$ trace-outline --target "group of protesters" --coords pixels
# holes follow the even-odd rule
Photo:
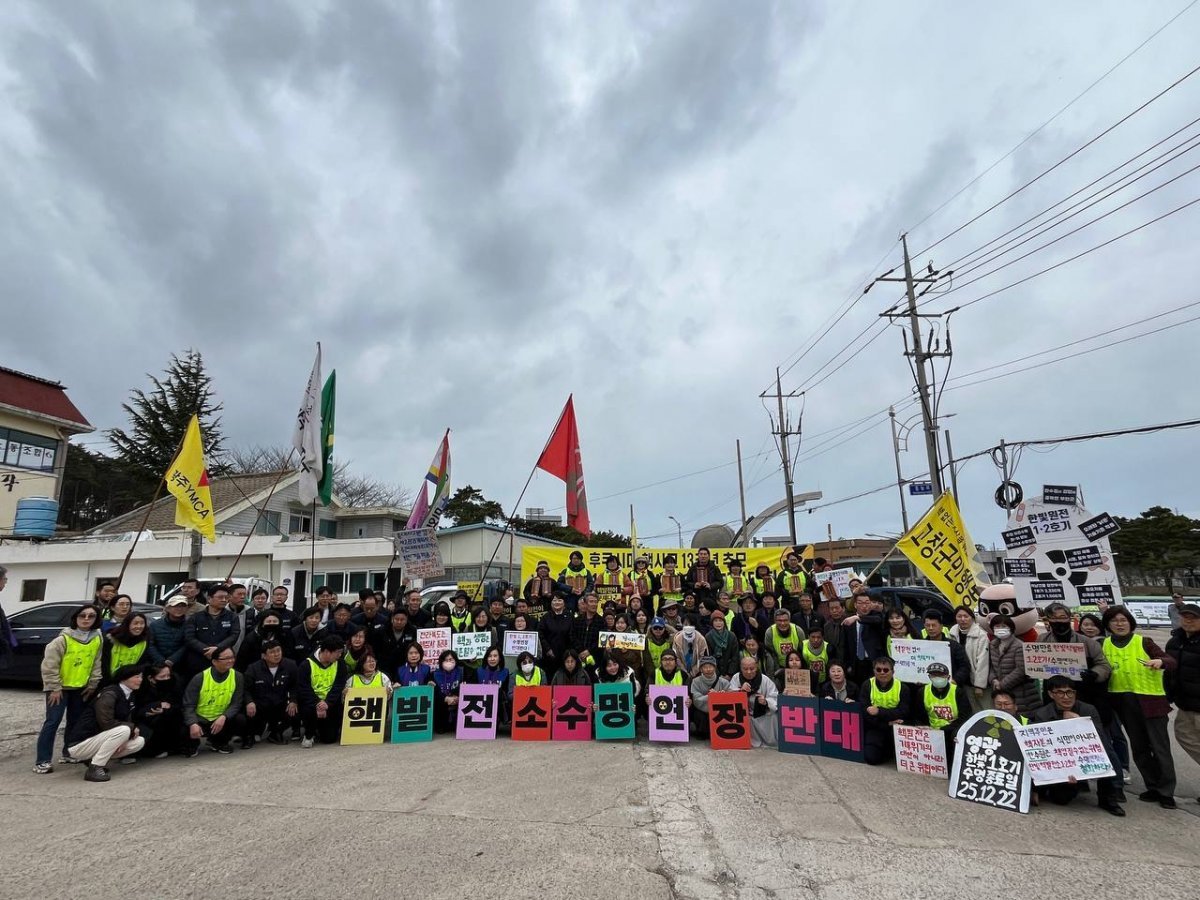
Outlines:
[[[923,610],[915,622],[903,608],[887,607],[866,585],[853,581],[848,602],[821,590],[793,552],[777,574],[762,565],[750,575],[733,559],[723,573],[702,547],[695,565],[678,575],[670,555],[660,576],[641,557],[625,572],[614,556],[598,574],[587,571],[578,551],[556,579],[543,561],[518,595],[511,587],[485,604],[463,591],[427,610],[417,589],[390,601],[369,589],[347,604],[325,586],[317,590],[314,604],[296,613],[285,586],[248,592],[243,585],[186,583],[153,622],[134,610],[131,598],[104,584],[46,649],[42,669],[47,714],[37,742],[36,773],[53,771],[55,734],[67,719],[60,764],[83,763],[88,781],[109,781],[109,762],[182,755],[252,749],[258,741],[309,746],[339,742],[344,697],[353,687],[433,685],[435,732],[453,732],[459,691],[463,683],[498,684],[501,729],[511,725],[513,692],[524,686],[629,683],[642,719],[650,685],[687,686],[693,734],[707,738],[707,695],[714,690],[746,693],[754,746],[776,745],[778,697],[802,682],[804,694],[861,704],[865,761],[875,765],[893,759],[893,724],[914,724],[943,730],[951,753],[958,729],[976,710],[994,708],[1028,723],[1090,715],[1118,774],[1097,786],[1099,806],[1120,817],[1131,756],[1147,786],[1140,799],[1175,809],[1175,780],[1167,722],[1172,700],[1177,707],[1175,733],[1182,748],[1200,762],[1200,606],[1174,598],[1175,629],[1165,650],[1137,631],[1137,620],[1121,605],[1075,621],[1068,607],[1054,603],[1041,612],[1047,629],[1037,640],[1084,644],[1088,668],[1078,681],[1057,677],[1040,684],[1024,672],[1021,636],[1009,615],[978,617],[968,605],[956,608],[950,622],[936,609]],[[948,642],[950,663],[929,665],[926,684],[898,681],[890,644],[901,637]],[[442,627],[453,633],[489,633],[487,650],[479,659],[462,659],[450,648],[427,660],[417,630]],[[537,634],[536,652],[504,657],[507,631]],[[1068,803],[1082,787],[1073,784],[1040,791],[1051,802]],[[636,641],[619,640],[623,632],[645,637]]]

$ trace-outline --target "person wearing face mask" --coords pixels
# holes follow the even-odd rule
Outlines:
[[[261,614],[252,630],[246,636],[239,650],[235,668],[239,671],[246,672],[249,667],[261,659],[263,646],[269,641],[278,643],[286,656],[290,656],[290,630],[285,628],[282,619],[276,611],[268,609]]]
[[[135,702],[134,720],[145,741],[141,755],[150,758],[164,758],[173,753],[183,754],[186,734],[183,722],[182,704],[183,694],[181,686],[169,667],[163,663],[153,663],[145,668],[143,682],[136,695]]]
[[[510,690],[510,700],[517,687],[537,687],[550,683],[544,671],[536,664],[536,660],[532,653],[525,651],[517,656],[517,669],[512,680],[512,686]]]
[[[974,711],[966,688],[952,681],[948,667],[941,663],[932,663],[926,670],[931,682],[923,686],[922,696],[923,704],[913,704],[914,724],[925,726],[944,732],[948,764],[952,766],[957,734],[962,723],[973,715]]]
[[[1075,631],[1072,626],[1071,611],[1063,603],[1052,603],[1044,610],[1050,630],[1038,639],[1038,643],[1082,644],[1085,648],[1085,657],[1087,668],[1076,685],[1079,700],[1096,707],[1106,728],[1114,717],[1108,698],[1107,683],[1112,673],[1112,668],[1105,655],[1100,641],[1085,636]]]
[[[1012,619],[1005,615],[996,615],[990,621],[993,639],[989,647],[989,678],[993,691],[1002,689],[1012,693],[1020,713],[1029,714],[1042,706],[1041,698],[1035,681],[1026,675],[1024,664],[1023,642],[1014,635],[1015,625]]]
[[[704,636],[699,633],[694,619],[688,619],[679,633],[675,635],[672,641],[672,648],[683,671],[690,677],[698,673],[699,669],[699,661],[702,657],[711,655],[708,642]]]
[[[433,673],[434,697],[434,730],[438,733],[453,733],[456,727],[458,710],[459,691],[464,680],[464,672],[454,651],[446,650],[439,656],[438,667]]]

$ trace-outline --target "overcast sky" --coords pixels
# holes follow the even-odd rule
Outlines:
[[[455,486],[472,483],[510,510],[569,393],[574,392],[593,526],[626,531],[632,501],[641,535],[673,545],[674,515],[686,529],[739,518],[733,465],[652,488],[623,491],[733,461],[735,438],[742,439],[751,514],[783,496],[760,392],[852,295],[898,261],[901,230],[917,252],[983,211],[1191,70],[1200,41],[1200,9],[1192,9],[939,213],[921,222],[1184,7],[1186,1],[1023,3],[292,3],[259,3],[6,3],[0,6],[0,278],[5,312],[0,364],[61,381],[95,426],[124,425],[120,404],[175,352],[196,346],[211,366],[230,444],[286,443],[318,338],[338,376],[337,453],[360,471],[413,486],[450,426]],[[1095,253],[954,315],[952,376],[1001,363],[1200,300],[1200,203]],[[1199,322],[1117,347],[945,394],[942,404],[958,456],[1007,441],[1196,418]],[[912,392],[899,329],[891,329],[805,396],[797,489],[839,499],[895,480],[886,414],[866,419]],[[1015,476],[1033,494],[1045,483],[1082,483],[1090,508],[1131,516],[1156,503],[1200,516],[1199,429],[1026,452]],[[1200,106],[1198,74],[1007,203],[915,260],[945,267],[1191,122]],[[926,309],[947,309],[1087,249],[1200,196],[1200,171]],[[896,490],[799,515],[801,541],[899,530]],[[783,380],[795,390],[901,294],[893,284],[876,286]],[[985,457],[966,464],[959,488],[976,540],[996,542],[1004,518],[991,499],[1000,477]],[[998,262],[1017,256],[1200,163],[1190,153]],[[540,473],[521,506],[562,507],[563,485]],[[1102,339],[1101,344],[1200,315],[1194,307]],[[918,433],[901,459],[907,476],[927,469]],[[1198,132],[1193,126],[1138,163]],[[761,533],[786,533],[783,517]]]

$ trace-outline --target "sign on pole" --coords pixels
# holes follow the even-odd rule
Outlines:
[[[980,590],[991,584],[978,550],[966,528],[952,494],[946,491],[936,500],[930,509],[896,545],[913,564],[954,605],[975,606]]]
[[[429,578],[442,576],[445,571],[436,535],[436,528],[416,528],[397,532],[394,538],[401,557],[405,574],[411,578]]]

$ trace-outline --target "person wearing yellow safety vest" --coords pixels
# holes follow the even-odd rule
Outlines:
[[[956,737],[961,724],[975,713],[970,701],[968,688],[950,679],[950,668],[942,663],[931,663],[926,670],[931,683],[914,686],[913,711],[913,723],[945,732],[948,764],[953,765]]]
[[[649,567],[649,558],[645,556],[639,556],[634,562],[634,566],[625,576],[623,585],[627,595],[641,597],[645,605],[649,605],[659,590],[659,581]]]
[[[517,667],[509,686],[508,695],[510,702],[517,687],[538,687],[550,684],[550,680],[542,669],[536,663],[536,659],[533,654],[528,651],[523,651],[518,656],[516,661]]]
[[[829,667],[832,660],[829,645],[824,638],[824,625],[818,621],[811,624],[807,630],[807,640],[800,646],[800,652],[806,669],[810,672],[811,688],[814,696],[818,695],[821,684],[827,680]]]
[[[651,622],[647,633],[641,668],[643,679],[647,684],[652,682],[654,672],[658,667],[663,653],[672,648],[673,631],[669,630],[665,620],[660,617],[655,617]]]
[[[753,593],[750,579],[743,571],[743,565],[741,561],[735,558],[729,560],[722,588],[729,595],[739,597],[747,593]]]
[[[146,618],[142,613],[132,613],[105,635],[102,651],[102,673],[101,686],[115,683],[114,674],[120,667],[141,663],[148,661],[146,653],[150,636]]]
[[[575,550],[570,553],[568,564],[559,574],[557,582],[557,594],[563,598],[566,606],[573,613],[577,609],[580,598],[593,589],[595,576],[585,565],[582,551]]]
[[[789,651],[799,651],[804,638],[799,629],[792,624],[790,613],[787,609],[781,607],[775,610],[774,619],[774,624],[767,628],[764,638],[764,645],[774,657],[776,662],[776,668],[783,668],[786,664],[786,658]]]
[[[55,737],[65,715],[68,734],[79,720],[86,702],[99,686],[102,674],[100,616],[100,609],[91,603],[80,607],[72,616],[70,627],[66,628],[46,646],[41,666],[41,674],[45,699],[45,719],[38,736],[34,773],[47,774],[53,770],[53,753]],[[77,762],[69,754],[64,740],[61,763]]]
[[[894,752],[893,725],[903,724],[909,715],[910,699],[907,687],[894,678],[894,662],[890,657],[880,656],[873,661],[873,676],[861,685],[858,699],[864,710],[864,761],[874,766],[893,758]]]
[[[88,763],[84,778],[88,782],[106,782],[111,779],[107,769],[109,761],[114,758],[133,763],[137,760],[132,757],[144,748],[145,740],[134,721],[135,693],[141,686],[143,678],[143,667],[131,664],[119,667],[114,672],[113,683],[101,689],[92,703],[88,705],[75,728],[68,730],[67,736],[71,758]]]
[[[755,571],[749,578],[752,594],[758,603],[762,597],[765,593],[774,593],[776,589],[776,579],[769,566],[763,563],[756,565]],[[740,601],[740,597],[736,598]]]
[[[663,571],[658,580],[658,605],[669,598],[680,603],[683,599],[683,574],[677,571],[678,558],[676,554],[666,554],[663,559]],[[646,605],[652,617],[657,608]]]
[[[383,687],[389,695],[393,692],[393,685],[390,679],[379,669],[377,659],[369,649],[359,662],[357,671],[348,676],[342,691],[343,701],[350,688],[360,688]]]
[[[785,558],[783,568],[776,577],[775,586],[775,592],[782,606],[792,610],[799,609],[799,598],[806,590],[808,583],[807,575],[803,569],[799,555],[794,552],[789,552]]]
[[[327,744],[338,744],[342,722],[341,707],[342,688],[347,677],[347,670],[342,658],[344,647],[343,641],[337,635],[323,638],[317,651],[300,664],[298,692],[303,733],[302,748],[311,748],[316,738]]]
[[[247,730],[246,718],[243,712],[244,692],[244,676],[234,669],[236,653],[231,646],[217,650],[213,655],[210,667],[193,677],[185,690],[183,701],[183,716],[189,739],[187,757],[195,757],[199,752],[201,739],[207,736],[209,748],[220,754],[231,754],[230,742],[233,736],[243,740]]]
[[[1108,690],[1113,709],[1126,731],[1133,757],[1147,789],[1138,796],[1141,801],[1156,802],[1166,809],[1177,809],[1174,797],[1176,778],[1168,730],[1168,718],[1171,707],[1166,697],[1164,674],[1175,670],[1178,662],[1147,637],[1135,634],[1136,620],[1122,605],[1107,609],[1102,621],[1109,634],[1103,644],[1104,654],[1112,669]]]
[[[647,687],[653,686],[662,687],[666,686],[681,687],[689,686],[691,680],[687,673],[681,670],[675,652],[671,650],[665,650],[661,656],[659,665]],[[685,703],[689,708],[692,704],[690,690],[685,699]],[[711,660],[710,656],[705,655],[701,658]],[[697,673],[700,666],[697,662]]]

